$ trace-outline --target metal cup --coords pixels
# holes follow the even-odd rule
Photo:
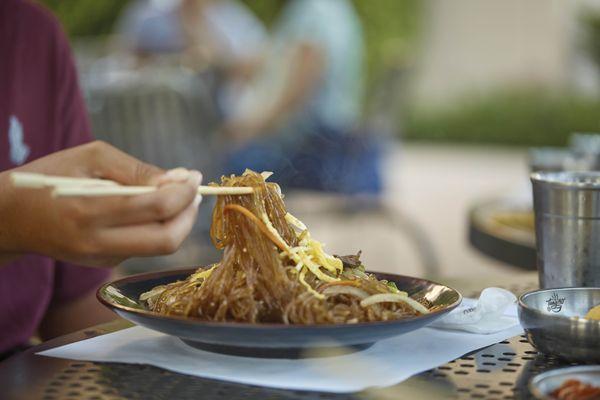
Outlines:
[[[573,133],[569,139],[569,146],[572,151],[576,153],[587,154],[592,154],[596,155],[600,154],[600,133]]]
[[[551,147],[535,147],[529,149],[528,153],[529,157],[528,163],[531,172],[544,171],[564,171],[566,162],[569,160],[571,154],[569,150],[565,148]]]
[[[596,133],[573,133],[569,140],[569,145],[571,152],[570,156],[565,163],[565,170],[582,171],[596,171],[600,170],[600,134]]]
[[[541,288],[572,287],[600,287],[600,172],[538,172],[532,174],[537,250],[537,264]]]

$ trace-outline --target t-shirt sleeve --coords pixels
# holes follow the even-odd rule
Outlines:
[[[77,299],[95,291],[103,283],[108,280],[111,272],[109,269],[101,268],[84,267],[63,262],[57,261],[55,265],[54,290],[52,300],[52,304],[59,304],[69,302]]]
[[[81,93],[76,69],[72,53],[67,38],[57,23],[56,25],[54,48],[55,86],[56,90],[55,107],[55,117],[59,127],[58,131],[61,136],[60,147],[64,149],[82,144],[92,140],[91,129],[85,105]],[[110,275],[110,270],[101,268],[92,268],[79,266],[64,262],[56,261],[55,266],[54,290],[52,303],[59,303],[71,301],[83,296],[97,289],[97,287],[108,279]]]
[[[331,21],[335,21],[335,16],[329,15],[329,9],[328,5],[323,3],[319,0],[305,0],[292,4],[295,8],[289,14],[286,24],[289,25],[285,28],[289,33],[290,39],[296,42],[310,43],[326,52],[329,50],[328,47],[334,32]]]

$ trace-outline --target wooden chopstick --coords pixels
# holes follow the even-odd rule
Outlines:
[[[17,187],[38,188],[61,186],[80,186],[84,185],[105,186],[120,186],[117,182],[110,180],[86,178],[79,178],[56,176],[46,175],[37,173],[17,172],[11,173],[11,178],[13,185]]]
[[[120,185],[116,182],[109,180],[85,178],[76,178],[53,176],[31,173],[17,172],[13,172],[10,177],[15,187],[37,188],[54,187],[53,196],[60,197],[72,197],[76,196],[83,197],[116,196],[130,196],[149,193],[157,190],[157,187],[151,186],[126,186]],[[209,186],[198,186],[198,194],[203,195],[243,195],[253,193],[253,188],[249,187],[231,187]]]
[[[88,186],[58,186],[54,188],[52,195],[56,197],[90,197],[113,196],[131,196],[149,193],[157,190],[157,187],[151,186]],[[198,186],[198,194],[203,195],[244,195],[253,193],[252,187],[224,187]]]
[[[110,187],[102,186],[56,186],[51,194],[55,197],[90,197],[113,196],[131,196],[149,193],[157,190],[156,187],[150,186],[108,186]]]

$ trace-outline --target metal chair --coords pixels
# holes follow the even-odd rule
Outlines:
[[[210,87],[210,77],[189,75],[176,68],[172,69],[146,70],[111,84],[85,88],[86,97],[95,136],[140,159],[166,169],[182,166],[202,171],[206,181],[216,179],[218,161],[215,157],[218,153],[215,129],[218,119]],[[189,239],[175,257],[129,260],[124,267],[128,272],[155,267],[164,267],[181,263],[196,264],[204,258],[208,262],[216,257],[207,239],[210,222],[210,204],[203,204],[198,221]]]
[[[141,77],[134,81],[88,90],[88,100],[93,129],[97,138],[104,140],[143,160],[165,168],[184,166],[211,172],[213,154],[214,132],[216,124],[210,92],[201,80],[191,76],[184,79],[158,79],[148,76],[147,80]]]

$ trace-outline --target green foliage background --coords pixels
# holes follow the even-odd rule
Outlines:
[[[123,0],[40,0],[40,2],[52,10],[60,20],[67,33],[72,37],[105,35],[110,33],[115,22],[122,9],[126,6],[128,2]]]
[[[571,132],[600,132],[600,102],[597,98],[585,97],[567,92],[558,93],[536,88],[520,88],[522,89],[499,90],[485,97],[466,97],[441,110],[412,110],[404,124],[404,134],[406,138],[411,139],[446,142],[499,143],[510,145],[556,146],[565,146]]]

